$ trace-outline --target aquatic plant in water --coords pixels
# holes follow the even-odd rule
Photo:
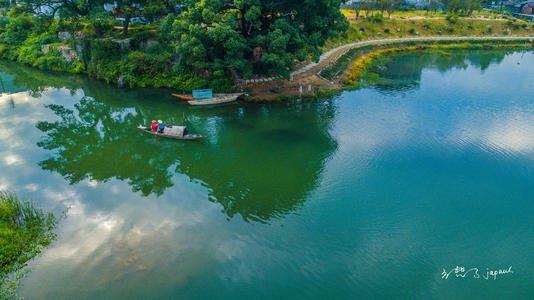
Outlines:
[[[52,231],[56,223],[55,217],[50,213],[46,213],[36,207],[28,201],[20,199],[13,193],[0,191],[0,299],[11,298],[15,296],[14,292],[18,285],[18,281],[23,273],[23,268],[29,260],[35,256],[55,238],[55,233]]]

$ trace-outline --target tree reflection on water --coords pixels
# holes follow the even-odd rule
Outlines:
[[[38,121],[37,128],[46,134],[37,145],[49,151],[50,157],[38,164],[44,169],[60,173],[71,185],[86,180],[105,182],[114,179],[127,181],[133,190],[147,196],[152,194],[161,195],[173,184],[173,176],[177,173],[186,175],[192,180],[202,183],[209,191],[209,199],[221,204],[229,219],[239,214],[246,220],[265,222],[274,217],[281,217],[297,208],[317,185],[326,160],[336,150],[336,143],[328,133],[335,113],[334,104],[329,101],[300,104],[255,105],[251,106],[235,105],[220,108],[196,110],[170,102],[154,103],[146,99],[152,96],[139,92],[126,92],[127,101],[117,100],[115,89],[99,85],[96,97],[85,96],[71,108],[56,104],[45,106],[57,116],[57,121]],[[146,124],[156,116],[172,123],[182,123],[184,111],[188,114],[189,124],[195,131],[209,134],[209,139],[203,142],[187,142],[163,139],[144,134],[136,129],[138,124]],[[92,95],[92,86],[82,86],[85,95]],[[111,90],[107,94],[103,89]]]
[[[120,109],[110,110],[110,107],[101,102],[97,102],[85,96],[79,103],[75,104],[76,111],[67,109],[62,106],[53,104],[48,106],[61,120],[53,122],[41,121],[36,126],[47,135],[43,140],[38,142],[38,146],[53,152],[52,157],[39,163],[43,169],[57,172],[63,176],[72,184],[88,179],[105,182],[112,178],[116,178],[120,180],[128,180],[134,191],[140,191],[145,195],[153,193],[161,195],[167,187],[172,186],[171,179],[172,175],[168,169],[175,162],[175,158],[166,151],[157,152],[148,147],[140,147],[138,139],[131,139],[131,132],[135,127],[139,118],[133,113],[121,113]]]
[[[44,86],[65,87],[73,94],[81,89],[85,96],[71,107],[53,104],[47,106],[58,118],[54,121],[41,121],[36,125],[45,135],[37,144],[49,152],[49,158],[38,163],[44,169],[59,173],[72,185],[87,180],[105,182],[116,179],[128,182],[134,191],[145,195],[162,195],[173,184],[175,174],[183,174],[207,187],[210,201],[219,202],[229,219],[239,214],[247,221],[267,222],[272,218],[282,217],[298,208],[319,184],[326,161],[336,152],[337,143],[329,134],[336,112],[334,101],[252,105],[234,105],[204,109],[196,109],[180,105],[165,92],[120,90],[79,77],[44,76],[40,71],[24,68],[6,70],[14,73],[17,85],[27,84],[34,93],[47,92]],[[492,63],[500,63],[507,51],[481,51],[469,54],[461,52],[453,55],[431,55],[407,56],[403,59],[391,61],[383,75],[388,76],[390,84],[376,87],[380,90],[413,89],[417,87],[423,69],[429,67],[444,71],[453,68],[463,68],[469,64],[485,69]],[[208,134],[208,140],[201,142],[185,142],[155,138],[136,130],[137,124],[148,124],[151,119],[162,119],[169,123],[182,124],[184,113],[189,117],[188,126],[194,131]],[[43,78],[55,78],[46,84]]]
[[[370,83],[376,87],[379,91],[406,91],[418,88],[421,80],[421,76],[424,69],[435,69],[442,73],[446,72],[452,69],[465,69],[470,66],[474,66],[478,68],[482,71],[486,70],[491,64],[498,64],[503,60],[506,55],[518,51],[516,50],[468,50],[450,50],[446,51],[437,49],[438,50],[414,51],[390,55],[385,58],[382,62],[371,67],[370,73],[375,74],[378,78],[373,78]]]

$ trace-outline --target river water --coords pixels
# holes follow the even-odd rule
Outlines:
[[[266,104],[236,104],[213,108],[195,108],[182,105],[163,91],[131,91],[118,89],[80,77],[45,73],[10,63],[0,63],[3,89],[13,94],[0,97],[0,187],[37,201],[41,207],[64,216],[59,222],[57,240],[28,266],[32,270],[23,280],[18,294],[28,299],[141,299],[360,298],[527,298],[534,295],[534,73],[534,52],[484,51],[437,53],[416,52],[397,56],[378,69],[383,78],[377,86],[346,92],[330,99]],[[187,123],[192,131],[209,135],[204,142],[185,142],[155,138],[136,129],[136,125],[160,118],[168,123]],[[492,276],[487,271],[501,269],[508,273]]]

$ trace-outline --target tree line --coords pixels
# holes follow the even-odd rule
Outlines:
[[[451,13],[465,15],[471,15],[476,10],[480,9],[488,4],[488,0],[426,0],[417,2],[402,0],[356,0],[350,1],[344,7],[355,10],[357,17],[363,16],[368,17],[377,14],[390,16],[394,11],[403,10],[401,9],[419,8],[434,12],[441,10]]]
[[[256,74],[288,77],[296,62],[318,58],[322,47],[327,39],[343,32],[349,26],[339,9],[343,0],[212,0],[193,1],[177,0],[118,0],[112,1],[96,0],[2,0],[4,7],[8,7],[12,17],[25,14],[44,19],[49,19],[51,23],[69,21],[93,24],[97,33],[107,32],[110,23],[116,22],[120,17],[123,35],[128,36],[132,18],[141,17],[152,23],[152,28],[157,24],[157,40],[172,51],[173,72],[180,74],[186,72],[193,73],[206,78],[226,78],[230,75],[237,77],[249,77]],[[112,3],[113,20],[109,20],[111,13],[104,10],[104,5]]]

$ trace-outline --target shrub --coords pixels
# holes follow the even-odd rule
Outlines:
[[[446,19],[449,23],[453,24],[457,24],[459,19],[459,16],[458,15],[453,13],[450,13],[446,15]]]
[[[10,49],[10,46],[4,44],[0,44],[0,57],[5,58],[7,58],[8,53]]]
[[[512,21],[507,21],[506,24],[514,30],[518,30],[522,27],[521,26],[519,23]]]
[[[384,19],[382,15],[380,14],[374,14],[370,19],[371,22],[378,23],[383,23]]]
[[[90,33],[94,33],[97,37],[101,37],[106,33],[112,30],[114,25],[114,19],[108,16],[108,14],[104,14],[106,15],[100,15],[91,20],[91,22],[85,29],[84,27],[84,31]]]
[[[56,31],[58,32],[63,31],[71,32],[71,33],[80,31],[84,29],[84,24],[82,23],[81,22],[80,18],[70,18],[66,19],[61,19],[58,23]]]
[[[26,44],[17,49],[16,54],[17,52],[17,60],[20,62],[25,63],[31,65],[40,57],[44,54],[43,53],[40,48],[41,47],[36,44]]]
[[[173,36],[173,25],[175,20],[175,16],[171,14],[169,14],[169,15],[161,20],[158,34],[161,41],[165,42],[169,42],[175,38],[175,36]]]
[[[67,71],[67,66],[66,68],[67,63],[62,59],[58,53],[53,53],[56,51],[50,51],[47,55],[43,56],[42,56],[34,61],[33,66],[38,67],[38,68],[43,70],[60,71]]]
[[[38,44],[42,46],[43,45],[55,43],[59,41],[59,40],[56,33],[51,32],[47,32],[38,36],[37,37],[35,42]]]
[[[7,17],[3,15],[1,16],[0,17],[0,28],[4,28],[9,22],[10,18]]]
[[[86,65],[86,68],[89,75],[101,79],[103,79],[107,82],[115,81],[119,78],[121,65],[120,61],[122,57],[122,52],[118,44],[110,40],[85,40],[84,45],[83,60]]]
[[[31,33],[35,30],[36,26],[34,19],[30,16],[25,15],[21,15],[21,16],[10,18],[10,22],[5,26],[5,31],[2,36],[3,40],[6,44],[16,46],[22,44]]]
[[[115,60],[119,59],[122,55],[122,51],[119,44],[114,42],[110,40],[92,40],[91,45],[90,51],[92,58],[100,60]]]
[[[220,92],[232,92],[235,90],[234,83],[231,79],[227,78],[221,78],[219,79],[215,79],[210,82],[210,85],[215,91]]]

